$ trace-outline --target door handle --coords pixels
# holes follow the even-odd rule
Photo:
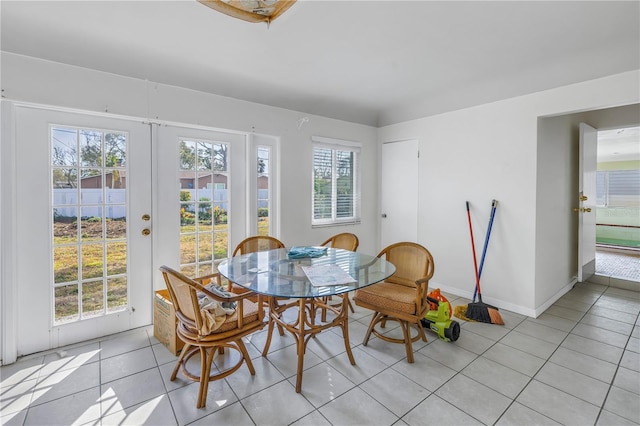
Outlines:
[[[386,218],[387,216],[388,215],[384,213],[382,214],[381,215],[382,218]]]
[[[580,207],[582,208],[574,208],[573,211],[575,212],[579,212],[588,213],[592,211],[592,209],[590,208],[584,208]]]

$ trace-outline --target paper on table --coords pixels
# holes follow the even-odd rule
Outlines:
[[[356,282],[356,280],[352,277],[339,266],[335,264],[327,264],[323,265],[309,265],[300,266],[313,286],[328,286],[348,284]]]

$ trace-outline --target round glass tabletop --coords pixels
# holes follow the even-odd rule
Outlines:
[[[317,257],[294,259],[288,257],[288,249],[279,249],[250,253],[223,260],[218,266],[218,271],[231,282],[260,294],[286,298],[309,298],[335,295],[352,291],[381,281],[392,275],[395,271],[394,265],[378,257],[340,249],[327,248],[326,254]]]

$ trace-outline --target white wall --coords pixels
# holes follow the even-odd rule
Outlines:
[[[538,202],[535,207],[536,215],[536,242],[552,242],[552,245],[540,243],[536,245],[536,271],[535,306],[537,310],[545,304],[549,304],[566,291],[566,287],[577,279],[577,254],[578,216],[571,209],[577,205],[578,179],[577,159],[578,155],[578,143],[572,144],[572,135],[579,136],[572,127],[567,115],[548,119],[540,119],[538,127],[538,147],[537,158],[538,166],[536,198]]]
[[[280,216],[281,224],[279,237],[288,245],[320,243],[330,235],[339,232],[354,232],[360,237],[362,252],[377,252],[377,176],[376,167],[377,161],[376,128],[317,116],[309,116],[309,120],[298,129],[298,120],[307,114],[155,83],[23,56],[2,52],[2,87],[6,99],[122,115],[199,125],[229,130],[272,135],[280,138]],[[362,142],[362,180],[371,184],[362,187],[363,216],[361,225],[311,229],[312,156],[310,139],[312,134]]]
[[[419,139],[421,176],[418,231],[419,241],[431,250],[436,260],[436,271],[432,286],[470,298],[475,285],[464,200],[471,201],[477,249],[481,250],[493,197],[500,201],[482,279],[484,301],[534,317],[566,289],[572,278],[572,243],[566,241],[575,225],[566,210],[571,201],[562,201],[571,190],[573,176],[568,158],[574,154],[564,146],[555,151],[551,142],[539,145],[538,118],[637,103],[640,99],[640,70],[376,129],[371,127],[314,116],[299,129],[298,120],[306,114],[21,56],[2,52],[2,86],[7,99],[207,126],[276,136],[280,138],[281,232],[279,237],[289,245],[320,242],[335,232],[352,231],[360,237],[362,252],[375,253],[379,248],[378,151],[382,142],[414,138]],[[337,228],[310,229],[311,147],[309,140],[312,134],[362,142],[363,210],[362,224]],[[549,196],[558,204],[553,215],[541,208],[549,201]]]
[[[551,302],[569,288],[575,271],[568,275],[574,257],[571,236],[576,225],[567,209],[572,204],[571,191],[575,177],[571,169],[573,148],[565,146],[554,147],[549,139],[539,147],[538,118],[640,102],[640,71],[633,71],[591,81],[380,128],[378,136],[379,144],[389,141],[413,138],[419,139],[421,186],[424,190],[419,194],[419,241],[434,254],[436,269],[432,285],[462,296],[471,297],[474,287],[474,274],[464,200],[471,201],[477,251],[481,251],[490,212],[491,200],[496,198],[499,202],[483,273],[482,285],[484,301],[531,316],[537,316]],[[550,223],[549,227],[540,232],[536,228]],[[551,203],[552,211],[544,208]]]

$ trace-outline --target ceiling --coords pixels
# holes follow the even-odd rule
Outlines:
[[[607,130],[599,130],[597,133],[597,156],[598,162],[640,161],[640,127],[626,127]]]
[[[270,25],[244,22],[212,10],[194,0],[162,1],[4,1],[0,1],[2,50],[103,71],[372,126],[382,126],[640,68],[640,1],[496,1],[354,1],[300,0]]]

